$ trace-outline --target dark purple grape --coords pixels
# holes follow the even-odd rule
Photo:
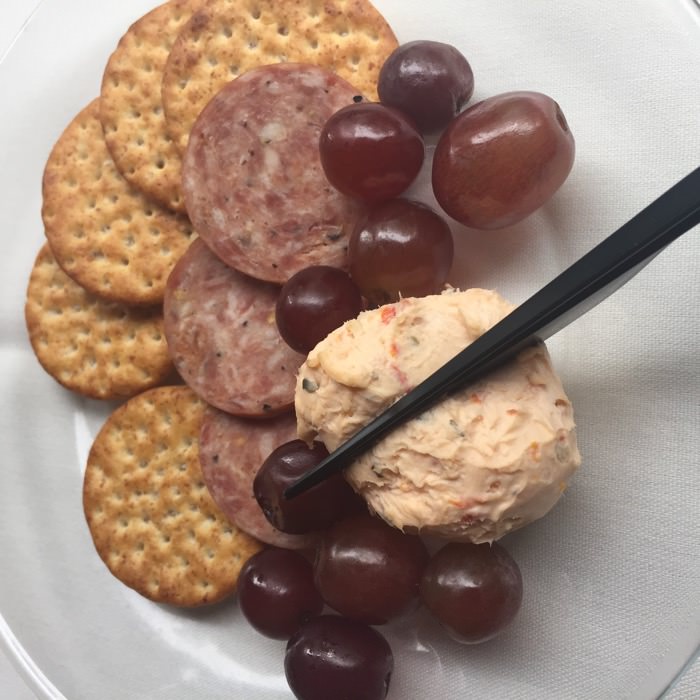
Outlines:
[[[324,615],[305,622],[288,642],[285,657],[285,672],[288,683],[297,700],[329,700],[333,699],[372,700],[383,700],[387,695],[394,663],[391,649],[385,638],[378,632],[365,624],[338,616]]]
[[[454,246],[451,231],[446,221],[426,205],[404,199],[393,199],[375,206],[356,226],[350,239],[349,248],[350,274],[370,303],[376,306],[398,300],[400,296],[422,296],[440,291],[446,280],[452,264]]]
[[[479,229],[497,229],[511,225],[523,219],[544,204],[564,182],[572,168],[575,151],[574,139],[559,105],[547,95],[531,92],[512,92],[489,98],[470,107],[458,116],[443,133],[435,150],[432,173],[432,183],[435,196],[446,213],[467,226]]]
[[[429,557],[423,542],[416,536],[406,535],[377,518],[363,514],[340,521],[324,533],[318,548],[314,567],[316,585],[328,605],[343,615],[370,624],[383,624],[412,609],[418,601],[420,579]]]
[[[520,608],[523,590],[521,573],[517,564],[506,550],[496,543],[490,544],[450,543],[437,552],[430,561],[423,575],[420,586],[421,596],[426,606],[456,640],[467,643],[478,643],[492,638],[512,621]]]
[[[401,45],[392,52],[381,68],[378,81],[378,94],[382,103],[397,108],[412,118],[424,134],[444,128],[468,101],[473,92],[474,84],[473,72],[466,58],[453,46],[435,41],[418,40]]]
[[[362,296],[355,283],[345,271],[328,266],[311,266],[296,273],[285,283],[280,292],[276,306],[276,323],[281,336],[290,347],[298,352],[306,354],[330,333],[348,320],[357,316],[363,307]]]
[[[300,495],[288,500],[284,496],[284,491],[329,454],[321,442],[314,442],[311,448],[301,440],[294,440],[277,447],[264,462],[254,480],[253,493],[267,519],[277,529],[290,534],[303,534],[327,528],[337,520],[366,509],[363,499],[356,494],[340,473],[336,474]]]
[[[289,639],[303,622],[321,613],[323,606],[323,599],[313,583],[313,570],[309,561],[296,551],[273,548],[268,548],[259,552],[248,560],[241,571],[238,581],[238,598],[241,611],[251,625],[263,635],[276,639]]]
[[[319,145],[321,163],[328,180],[339,191],[351,197],[370,202],[376,202],[396,197],[408,187],[418,174],[424,158],[424,144],[420,132],[401,112],[377,103],[358,103],[346,107],[333,114],[322,128]]]

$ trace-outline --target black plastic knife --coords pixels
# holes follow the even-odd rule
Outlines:
[[[527,346],[546,339],[585,313],[614,292],[638,272],[668,245],[700,222],[700,166],[684,178],[508,315],[349,439],[314,468],[310,470],[286,490],[285,496],[292,499],[337,471],[348,466],[374,443],[400,424],[423,411],[446,396],[461,389],[510,359]]]

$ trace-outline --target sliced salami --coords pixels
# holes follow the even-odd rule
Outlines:
[[[265,421],[253,420],[236,417],[213,408],[207,408],[200,433],[200,460],[204,481],[213,499],[226,516],[238,527],[263,542],[280,547],[295,549],[301,549],[313,546],[316,539],[314,535],[291,535],[279,531],[268,522],[253,495],[253,482],[256,474],[263,462],[276,447],[296,438],[296,420],[293,412]]]
[[[344,196],[330,186],[322,170],[318,148],[320,130],[329,117],[340,108],[352,103],[358,92],[343,79],[321,67],[304,64],[282,63],[252,69],[227,85],[210,101],[197,120],[191,132],[183,164],[183,188],[187,210],[195,229],[213,251],[227,264],[251,276],[272,282],[283,283],[294,273],[311,265],[347,266],[347,244],[355,222],[364,212],[363,205]]]
[[[293,403],[296,373],[305,356],[291,350],[279,335],[275,321],[275,305],[280,290],[277,286],[248,277],[226,266],[198,238],[190,247],[174,268],[168,280],[164,301],[165,332],[170,354],[177,369],[187,384],[205,401],[227,412],[247,416],[268,416],[288,409]]]

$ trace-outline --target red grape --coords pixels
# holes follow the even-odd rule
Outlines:
[[[371,624],[382,624],[406,612],[417,604],[420,578],[429,557],[423,542],[416,536],[406,535],[375,517],[363,514],[338,522],[324,534],[317,551],[315,566],[315,582],[326,603],[343,615]]]
[[[474,84],[473,72],[466,58],[453,46],[440,42],[423,40],[406,43],[395,49],[382,66],[378,81],[378,93],[382,103],[397,108],[412,118],[420,129],[426,133],[444,128],[468,101],[473,92]]]
[[[323,700],[349,698],[356,700],[383,700],[387,695],[394,663],[391,649],[385,638],[378,632],[365,624],[334,615],[324,615],[305,622],[288,642],[285,657],[285,671],[287,680],[292,691],[298,700]]]
[[[456,640],[467,643],[477,643],[490,639],[511,622],[520,608],[522,597],[522,578],[518,565],[504,548],[497,544],[449,543],[433,556],[424,572],[420,586],[421,596],[427,607]]]
[[[433,189],[438,202],[449,215],[465,225],[480,229],[499,229],[518,222],[543,205],[565,181],[573,165],[575,148],[574,139],[559,105],[547,95],[531,92],[512,92],[489,98],[470,107],[454,119],[442,135],[435,150],[432,174]]]
[[[377,103],[363,103],[348,106],[333,114],[322,128],[319,142],[321,163],[328,180],[339,191],[349,196],[369,202],[376,202],[397,196],[407,188],[419,173],[424,157],[424,144],[420,132],[401,112]]]
[[[269,548],[259,552],[248,560],[241,571],[238,581],[238,597],[241,610],[248,621],[257,631],[266,636],[277,639],[289,639],[302,622],[321,613],[323,606],[323,601],[313,582],[313,572],[311,564],[300,554],[295,551],[273,548]]]
[[[357,286],[345,271],[328,266],[311,266],[294,274],[281,289],[276,306],[276,323],[281,336],[290,347],[298,352],[306,354],[330,333],[348,320],[357,316],[363,306],[362,296]]]
[[[399,300],[399,296],[422,296],[438,292],[446,280],[453,260],[453,240],[448,224],[438,214],[423,204],[403,199],[393,199],[375,206],[356,226],[351,237],[349,246],[350,274],[370,303],[377,305]]]
[[[302,534],[327,528],[335,521],[366,507],[363,500],[353,490],[340,473],[335,475],[289,501],[284,496],[285,490],[306,472],[329,455],[325,447],[321,442],[314,442],[310,449],[302,440],[293,440],[278,447],[268,456],[255,477],[253,485],[254,496],[266,517],[273,526],[284,532],[292,534]]]

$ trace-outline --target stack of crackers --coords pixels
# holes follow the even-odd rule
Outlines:
[[[163,330],[162,302],[168,275],[196,235],[186,214],[180,184],[181,160],[191,127],[204,106],[226,83],[253,67],[284,61],[320,64],[339,74],[367,96],[375,96],[379,68],[397,44],[390,26],[367,0],[170,0],[139,19],[126,31],[106,64],[99,96],[81,110],[63,132],[51,152],[44,172],[42,217],[47,241],[39,252],[29,280],[25,312],[31,346],[44,369],[67,389],[95,399],[128,400],[107,419],[91,449],[85,474],[83,500],[86,518],[98,553],[114,575],[149,599],[177,605],[198,605],[217,601],[234,591],[240,568],[262,545],[229,522],[214,503],[202,481],[197,438],[205,405],[192,391],[177,382]]]

